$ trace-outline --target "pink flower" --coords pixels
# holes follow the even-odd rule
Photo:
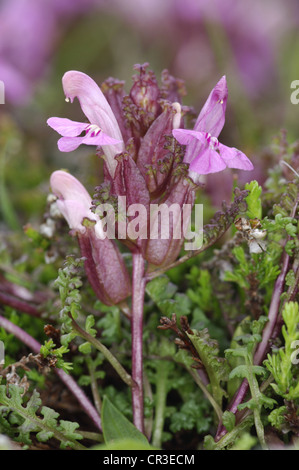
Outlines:
[[[56,203],[59,210],[67,222],[70,228],[76,232],[83,234],[86,230],[82,223],[84,218],[88,218],[88,219],[96,222],[95,227],[95,232],[98,238],[103,238],[103,231],[101,222],[91,210],[92,202],[90,195],[82,184],[73,176],[65,171],[58,170],[52,173],[50,180],[51,189],[54,195],[58,198]]]
[[[115,242],[107,237],[103,230],[102,223],[98,216],[91,211],[92,200],[89,194],[82,184],[72,175],[64,171],[56,171],[51,174],[50,183],[52,191],[58,198],[57,203],[58,208],[66,220],[69,226],[72,230],[72,235],[77,235],[82,256],[85,260],[84,264],[86,273],[90,283],[98,298],[107,305],[114,305],[122,301],[130,295],[131,291],[131,286],[130,277],[120,252]],[[94,225],[90,224],[84,226],[82,222],[86,218],[96,223]]]
[[[95,124],[91,124],[73,121],[66,118],[53,117],[48,119],[47,124],[63,136],[63,137],[58,140],[58,147],[60,151],[67,152],[75,150],[82,144],[99,146],[112,145],[122,142],[109,136],[102,131],[102,129]],[[80,134],[84,133],[84,135]]]
[[[190,164],[189,171],[199,174],[204,174],[215,173],[224,170],[226,167],[244,170],[252,170],[253,166],[249,159],[238,149],[229,147],[220,143],[217,138],[208,133],[189,130],[178,129],[173,131],[173,135],[181,144],[195,147],[196,151],[195,155]]]
[[[225,115],[228,96],[228,90],[227,85],[226,78],[227,77],[223,76],[212,90],[199,115],[194,126],[194,130],[204,132],[208,132],[214,136],[218,137],[224,126],[225,120]]]
[[[226,167],[244,170],[253,170],[253,165],[245,154],[235,148],[231,148],[218,142],[218,137],[225,123],[225,115],[228,93],[226,79],[224,75],[219,81],[210,94],[198,117],[193,130],[175,129],[171,132],[179,143],[186,146],[186,150],[184,158],[184,162],[189,164],[189,173],[204,174],[215,173],[224,170]]]
[[[48,125],[58,132],[62,137],[58,142],[58,146],[61,151],[68,152],[76,149],[81,144],[101,146],[105,155],[106,162],[111,176],[113,176],[117,163],[114,158],[116,154],[120,153],[124,148],[123,138],[117,121],[111,108],[102,92],[96,83],[87,75],[81,72],[73,71],[68,71],[63,77],[62,81],[65,94],[67,100],[72,102],[76,96],[80,103],[82,110],[90,123],[77,122],[64,118],[53,117],[47,120]]]

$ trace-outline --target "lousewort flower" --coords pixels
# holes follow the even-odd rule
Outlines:
[[[227,87],[226,78],[222,77],[210,94],[198,117],[193,130],[183,129],[174,129],[172,133],[179,143],[187,146],[184,158],[184,162],[189,164],[189,168],[190,176],[203,175],[211,173],[215,173],[224,170],[226,167],[244,170],[253,170],[253,165],[245,154],[235,148],[231,148],[218,142],[218,137],[225,123],[225,115],[227,99]]]
[[[50,182],[52,191],[57,198],[57,204],[58,208],[72,230],[72,234],[76,234],[78,239],[82,256],[85,258],[85,271],[92,287],[98,298],[104,303],[108,305],[113,305],[121,302],[130,295],[131,289],[130,278],[120,252],[114,241],[106,237],[103,231],[101,220],[90,209],[92,203],[90,195],[81,183],[74,177],[70,174],[64,171],[56,171],[51,175]]]
[[[53,118],[48,119],[47,124],[63,136],[58,142],[58,147],[60,151],[67,152],[75,150],[82,144],[99,146],[110,145],[114,145],[121,142],[120,140],[113,139],[103,132],[101,128],[94,124],[81,123],[64,118],[53,117]],[[80,134],[84,133],[84,135]]]
[[[94,228],[96,233],[99,238],[103,238],[103,231],[101,222],[90,209],[92,205],[91,197],[83,185],[73,176],[65,171],[58,170],[58,171],[53,172],[50,178],[50,186],[53,193],[57,198],[56,204],[59,210],[67,222],[71,230],[77,233],[84,234],[86,230],[82,223],[84,218],[88,219],[95,222]]]
[[[76,96],[80,103],[82,110],[90,123],[83,123],[74,121],[64,118],[53,117],[47,120],[48,125],[58,132],[62,137],[58,142],[58,146],[61,151],[68,152],[76,149],[80,144],[93,145],[98,147],[102,147],[109,172],[113,176],[117,164],[114,158],[116,154],[120,153],[124,148],[123,138],[119,127],[117,121],[111,108],[102,92],[95,82],[87,75],[81,72],[73,71],[68,71],[63,77],[62,81],[66,99],[72,102]]]

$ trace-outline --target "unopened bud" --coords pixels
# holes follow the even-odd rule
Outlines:
[[[151,115],[147,117],[151,120],[154,120],[159,113],[160,109],[159,98],[160,100],[160,92],[158,84],[156,78],[154,74],[151,70],[146,70],[148,64],[141,65],[136,65],[135,68],[140,73],[133,76],[134,83],[130,91],[130,97],[133,103],[141,110],[145,113]]]

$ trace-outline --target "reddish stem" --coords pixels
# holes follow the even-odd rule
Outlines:
[[[41,313],[37,307],[30,304],[26,301],[15,297],[2,291],[0,291],[0,302],[13,308],[17,310],[35,317],[40,317]]]
[[[82,407],[98,429],[102,431],[101,424],[101,420],[96,410],[83,391],[77,384],[75,380],[71,376],[67,374],[61,369],[55,369],[55,371],[60,378],[77,399]],[[37,354],[40,352],[41,344],[37,341],[21,328],[14,324],[4,317],[0,315],[0,326],[6,330],[14,335],[34,352]]]
[[[133,253],[132,294],[132,305],[131,322],[132,344],[132,378],[136,384],[132,388],[133,423],[142,432],[144,432],[144,414],[143,391],[143,312],[145,288],[144,267],[144,260],[142,256],[139,252]]]

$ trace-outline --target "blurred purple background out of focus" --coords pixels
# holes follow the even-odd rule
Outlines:
[[[165,68],[171,67],[173,72],[187,81],[199,83],[217,79],[221,68],[235,69],[244,88],[250,96],[254,96],[270,86],[273,79],[277,78],[277,55],[280,43],[287,34],[298,28],[299,7],[297,0],[252,0],[248,2],[237,0],[215,0],[211,1],[193,0],[103,0],[3,0],[0,9],[0,77],[6,85],[7,100],[13,103],[24,103],[34,90],[35,83],[46,74],[51,66],[52,56],[59,47],[59,41],[71,23],[80,19],[84,15],[98,15],[99,41],[105,40],[101,35],[101,26],[107,14],[120,20],[136,32],[136,41],[140,43],[153,41],[157,46],[160,40],[164,48],[169,48],[169,55],[165,57]],[[119,47],[117,42],[110,47]],[[130,61],[130,50],[126,58]]]
[[[45,73],[49,65],[56,41],[59,39],[59,33],[74,16],[78,15],[95,4],[95,0],[4,0],[1,5],[0,14],[0,78],[5,83],[6,95],[6,100],[13,103],[22,103],[26,101],[34,90],[34,85]]]
[[[299,4],[298,0],[212,0],[2,0],[0,4],[0,79],[5,85],[5,111],[19,115],[18,125],[34,131],[36,138],[47,135],[46,118],[62,111],[64,105],[61,78],[66,71],[71,69],[80,70],[92,76],[98,84],[110,76],[129,82],[126,88],[130,89],[134,63],[149,62],[159,80],[162,69],[167,69],[175,76],[185,81],[187,91],[186,104],[199,112],[209,93],[221,76],[226,75],[229,89],[228,111],[222,141],[228,145],[241,148],[255,164],[254,172],[239,175],[240,183],[254,178],[263,183],[266,167],[272,164],[257,154],[281,128],[287,128],[290,136],[296,138],[298,117],[298,110],[290,101],[290,83],[299,77]],[[228,194],[232,187],[233,173],[227,170],[226,176],[212,175],[208,178],[206,187],[207,191],[212,187],[213,202],[217,204]],[[34,119],[26,119],[29,112]],[[50,149],[55,158],[55,150]]]

